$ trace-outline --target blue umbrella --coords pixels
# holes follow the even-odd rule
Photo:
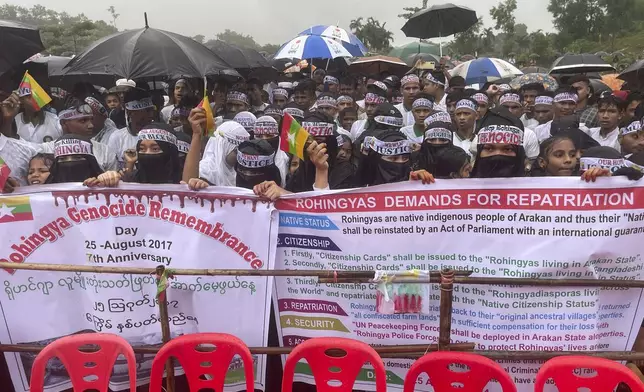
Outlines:
[[[300,36],[307,35],[315,35],[334,39],[342,42],[342,44],[353,56],[358,57],[364,56],[369,51],[364,44],[352,33],[335,25],[317,25],[311,27],[308,29],[303,31],[299,34]]]
[[[451,72],[452,76],[460,76],[464,78],[467,84],[473,84],[477,83],[482,84],[488,82],[506,78],[513,78],[524,73],[506,61],[494,58],[479,58],[458,65]]]
[[[274,56],[273,59],[310,59],[314,58],[331,59],[339,57],[354,57],[339,41],[334,39],[315,35],[303,35],[295,38],[283,45]]]

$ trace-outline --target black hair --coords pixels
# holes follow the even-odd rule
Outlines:
[[[371,79],[372,80],[380,81],[380,75],[378,74],[368,74],[366,78],[367,81]]]
[[[294,88],[294,93],[297,92],[304,92],[307,94],[313,94],[315,91],[316,87],[315,83],[312,79],[308,79],[298,83]]]
[[[427,93],[421,92],[415,96],[414,100],[421,99],[427,99],[433,102],[435,101],[435,98]]]
[[[585,75],[575,75],[567,79],[567,84],[572,86],[572,85],[576,83],[583,82],[589,85],[590,87],[590,79]]]
[[[52,166],[55,161],[55,156],[52,154],[42,153],[38,153],[32,157],[29,162],[29,166],[30,166],[32,161],[37,160],[39,159],[43,161],[45,165],[49,168]]]
[[[479,91],[475,89],[469,88],[467,88],[463,90],[463,92],[464,94],[471,97],[472,96],[477,93],[479,93]]]
[[[571,141],[575,148],[575,149],[579,149],[574,139],[569,135],[565,133],[562,133],[557,135],[549,137],[550,138],[544,140],[540,145],[540,150],[539,157],[547,160],[547,156],[551,153],[553,148],[556,143],[562,141],[567,140]]]
[[[453,91],[449,93],[448,93],[446,97],[446,102],[457,102],[462,99],[465,98],[470,98],[465,95],[460,91]]]
[[[529,83],[524,85],[520,87],[519,91],[523,93],[523,92],[528,91],[537,91],[537,95],[542,95],[542,93],[546,91],[542,83],[538,83],[536,82],[534,83]]]
[[[599,109],[602,105],[609,106],[614,106],[620,111],[625,111],[628,105],[627,102],[612,94],[606,94],[601,96],[597,101],[597,108]]]
[[[554,94],[550,91],[546,91],[548,90],[544,91],[538,94],[537,96],[546,96],[552,98],[554,97]]]
[[[339,80],[341,85],[350,85],[354,88],[356,87],[357,83],[356,79],[354,77],[350,76],[344,76]]]
[[[573,94],[577,95],[577,90],[570,85],[561,85],[555,92],[554,94],[555,96],[562,93],[566,93]]]
[[[643,94],[638,91],[632,91],[628,94],[627,99],[627,103],[629,104],[633,102],[634,101],[639,101],[643,100],[644,97]]]
[[[347,114],[353,113],[357,115],[358,113],[357,109],[353,107],[349,107],[344,109],[343,109],[339,112],[338,117],[340,120],[341,122]]]
[[[451,87],[457,86],[460,87],[465,87],[466,85],[465,79],[461,76],[453,76],[449,81],[450,88]]]

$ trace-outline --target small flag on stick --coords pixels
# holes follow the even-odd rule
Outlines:
[[[204,109],[206,116],[206,128],[204,131],[204,136],[214,136],[215,126],[214,117],[210,103],[208,97],[207,83],[207,79],[208,78],[204,77],[204,96],[202,100],[197,107],[200,107]]]
[[[28,71],[26,71],[21,82],[19,86],[18,93],[19,97],[24,97],[31,96],[31,105],[35,111],[38,111],[51,102],[52,100],[45,90],[35,81]]]
[[[0,193],[2,192],[3,188],[11,173],[11,171],[7,164],[6,164],[2,158],[0,158]]]
[[[304,154],[306,142],[310,137],[309,133],[289,114],[285,113],[282,121],[282,125],[280,141],[280,149],[283,151],[296,156],[304,161]]]

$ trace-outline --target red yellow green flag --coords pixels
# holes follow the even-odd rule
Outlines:
[[[282,121],[282,125],[280,141],[280,149],[290,154],[296,155],[300,159],[304,160],[304,149],[306,141],[309,137],[309,133],[289,114],[285,113]]]
[[[3,188],[10,175],[11,171],[7,164],[6,164],[2,158],[0,158],[0,192],[1,194]]]
[[[7,197],[0,197],[0,223],[4,223],[33,220],[33,216],[30,203],[28,196],[11,196]]]
[[[31,104],[34,110],[38,111],[46,105],[50,103],[52,100],[45,90],[39,85],[27,71],[24,75],[19,87],[18,91],[18,95],[21,97],[31,96]]]
[[[204,109],[206,116],[206,128],[204,131],[204,136],[214,136],[215,126],[214,117],[207,95],[203,99],[198,106]]]

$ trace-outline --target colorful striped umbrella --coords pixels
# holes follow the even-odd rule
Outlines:
[[[466,84],[483,84],[489,81],[493,81],[506,78],[512,78],[516,76],[523,75],[523,72],[508,62],[500,59],[492,58],[479,58],[457,65],[451,72],[452,76],[462,76],[465,80]]]
[[[315,35],[333,39],[340,41],[345,48],[355,57],[365,56],[368,50],[358,37],[344,29],[334,25],[317,25],[311,27],[308,29],[301,32],[298,36],[311,35]]]
[[[278,50],[272,59],[309,59],[316,58],[329,59],[341,57],[354,57],[340,42],[334,39],[315,35],[299,36],[286,43]]]

